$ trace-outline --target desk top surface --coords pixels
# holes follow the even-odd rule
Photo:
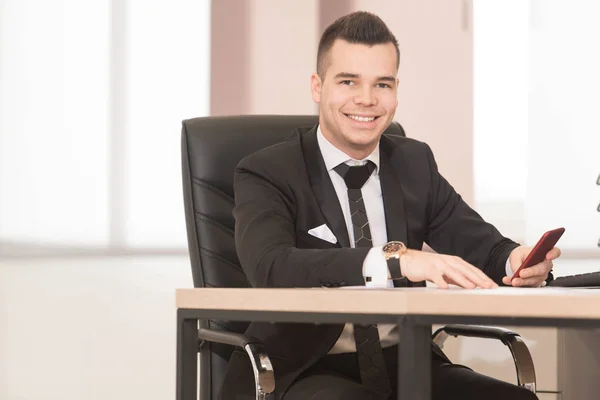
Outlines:
[[[259,311],[280,311],[304,313],[369,314],[453,315],[476,316],[547,318],[600,319],[600,289],[579,289],[546,287],[537,289],[504,287],[493,289],[479,289],[469,290],[454,288],[445,290],[434,288],[370,289],[354,287],[335,289],[318,288],[298,289],[211,288],[189,289],[178,289],[176,295],[176,308],[189,309]]]

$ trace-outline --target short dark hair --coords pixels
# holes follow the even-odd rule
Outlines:
[[[354,44],[374,45],[391,43],[395,46],[397,54],[397,68],[399,67],[400,57],[400,53],[397,39],[382,20],[375,14],[363,11],[357,11],[339,18],[329,26],[325,30],[320,39],[317,56],[317,73],[323,79],[326,67],[326,58],[327,54],[337,39],[341,39]]]

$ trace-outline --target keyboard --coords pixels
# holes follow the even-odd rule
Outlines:
[[[600,287],[600,271],[595,272],[587,273],[582,274],[559,277],[550,282],[548,286],[561,287]]]

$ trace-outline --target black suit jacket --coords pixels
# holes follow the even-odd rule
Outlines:
[[[243,159],[237,167],[234,184],[236,206],[234,211],[236,248],[243,269],[252,287],[305,287],[363,285],[362,263],[370,248],[351,248],[342,211],[318,146],[315,127],[297,131],[288,141],[266,148]],[[421,249],[424,242],[440,253],[457,255],[481,269],[496,282],[501,283],[508,255],[518,244],[504,237],[470,208],[440,174],[429,146],[421,142],[404,137],[383,135],[380,141],[380,180],[382,188],[388,240],[402,241],[411,249]],[[272,361],[276,378],[276,394],[281,395],[301,372],[326,354],[334,345],[343,329],[343,324],[324,325],[252,323],[246,333],[262,341]],[[238,393],[253,393],[253,377],[247,357],[243,352],[233,352],[221,394],[223,399],[234,399]],[[309,235],[308,230],[326,223],[339,241],[336,245]]]

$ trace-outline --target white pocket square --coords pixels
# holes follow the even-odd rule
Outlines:
[[[333,244],[337,243],[337,239],[333,233],[331,231],[326,224],[323,224],[323,225],[313,228],[308,231],[309,234],[322,240],[324,240]]]

